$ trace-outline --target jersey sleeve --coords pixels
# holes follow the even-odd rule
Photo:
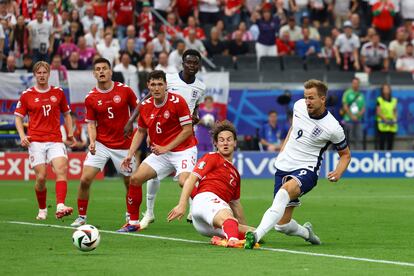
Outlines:
[[[240,197],[241,191],[240,193],[241,187],[240,178],[238,178],[237,182],[238,180],[238,182],[236,186],[236,189],[234,194],[232,200],[236,200],[240,199]]]
[[[86,113],[85,120],[87,122],[91,122],[96,121],[96,116],[95,112],[93,108],[93,105],[90,98],[88,97],[86,97],[85,102]]]
[[[348,147],[347,141],[345,136],[343,128],[338,124],[338,125],[333,133],[332,132],[331,138],[331,142],[334,144],[337,151],[343,150]]]
[[[187,104],[183,98],[181,98],[179,102],[177,104],[176,108],[180,124],[182,126],[193,123],[192,122],[192,119],[191,114],[189,108]]]
[[[62,92],[62,97],[60,103],[60,109],[62,113],[66,113],[71,111],[67,101],[66,97],[63,92],[62,90],[61,94]]]
[[[215,154],[211,154],[207,153],[198,161],[192,173],[197,176],[200,180],[206,176],[209,172],[214,170],[217,167],[218,163],[219,163]]]
[[[138,125],[139,127],[144,129],[148,129],[148,126],[143,118],[144,115],[141,113],[138,118]]]
[[[16,108],[14,114],[17,116],[24,118],[26,116],[27,112],[27,108],[24,93],[20,98],[18,102],[17,103]]]

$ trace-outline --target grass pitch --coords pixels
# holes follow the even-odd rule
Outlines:
[[[413,240],[414,218],[414,187],[411,179],[345,179],[336,184],[321,180],[316,188],[302,198],[302,207],[296,209],[295,218],[300,224],[310,220],[323,243],[319,246],[313,246],[296,237],[289,237],[272,230],[265,238],[266,243],[262,245],[263,250],[246,250],[215,247],[208,244],[209,239],[198,234],[191,225],[183,221],[166,222],[167,213],[178,201],[180,190],[177,184],[169,180],[163,182],[157,198],[155,214],[157,219],[149,228],[135,235],[121,235],[112,233],[124,223],[125,193],[121,179],[105,180],[93,183],[87,221],[101,229],[101,243],[96,250],[88,253],[78,251],[71,243],[72,229],[67,228],[76,216],[55,220],[54,182],[48,181],[49,218],[43,222],[36,221],[37,205],[33,189],[33,182],[5,181],[0,182],[0,270],[2,275],[18,274],[47,275],[72,275],[76,274],[103,275],[127,274],[138,275],[297,275],[414,275],[414,244]],[[271,205],[273,186],[272,180],[242,180],[242,201],[249,225],[257,226],[264,212]],[[70,182],[67,204],[76,208],[77,182]],[[15,224],[10,221],[33,223],[29,224]],[[49,227],[45,225],[55,225],[63,228]]]

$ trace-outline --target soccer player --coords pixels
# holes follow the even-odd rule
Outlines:
[[[78,210],[79,216],[70,226],[77,227],[86,224],[90,185],[98,173],[102,170],[110,158],[118,172],[123,175],[124,185],[128,191],[129,179],[132,172],[135,167],[135,160],[133,157],[129,167],[121,169],[121,162],[127,155],[132,139],[123,137],[123,127],[128,120],[131,110],[135,109],[137,103],[137,98],[133,90],[129,87],[121,83],[111,81],[112,73],[110,62],[104,58],[99,58],[94,61],[93,70],[93,74],[97,81],[96,87],[91,90],[85,98],[86,116],[88,134],[90,142],[88,149],[89,150],[84,163],[78,193]]]
[[[67,191],[67,174],[68,164],[66,148],[62,141],[62,136],[60,130],[60,113],[63,113],[66,127],[68,131],[68,135],[67,139],[71,142],[73,146],[76,142],[73,137],[72,120],[70,114],[70,110],[66,98],[62,89],[58,87],[49,86],[50,68],[48,63],[39,60],[33,67],[33,72],[36,84],[32,87],[22,92],[14,114],[16,115],[15,124],[21,140],[21,145],[28,148],[31,167],[34,169],[36,179],[35,186],[36,195],[39,207],[39,211],[36,219],[44,221],[47,217],[46,197],[47,193],[46,183],[47,169],[47,165],[50,161],[56,175],[56,198],[57,206],[55,216],[59,218],[72,214],[73,210],[71,207],[65,206],[65,202]],[[29,118],[29,124],[27,137],[24,131],[23,120],[27,114]]]
[[[206,85],[196,77],[196,75],[200,67],[201,61],[201,56],[199,52],[193,49],[188,49],[183,54],[182,61],[183,69],[180,73],[168,74],[166,75],[167,83],[167,90],[172,93],[181,95],[187,103],[193,118],[193,126],[198,122],[198,106],[203,101]],[[147,182],[147,209],[140,223],[141,230],[147,228],[149,224],[154,221],[154,208],[156,195],[160,186],[160,182],[158,178],[154,178]],[[137,108],[126,125],[124,133],[129,136],[132,130],[132,125],[139,113],[139,109]],[[188,218],[191,218],[190,213]]]
[[[301,226],[292,218],[294,207],[300,205],[299,197],[307,193],[316,186],[323,154],[332,142],[340,157],[337,167],[327,175],[330,182],[338,181],[347,168],[351,158],[350,151],[342,128],[339,123],[325,107],[328,89],[325,83],[317,80],[310,80],[304,83],[304,99],[299,100],[294,104],[292,125],[290,130],[275,163],[276,171],[275,176],[274,197],[272,205],[265,213],[259,225],[255,231],[246,233],[245,249],[252,249],[255,243],[261,240],[263,236],[273,228],[282,233],[288,235],[301,237],[312,244],[321,244],[320,239],[313,232],[312,225],[308,222]]]
[[[150,73],[148,77],[147,85],[152,96],[141,103],[140,114],[138,121],[138,130],[135,134],[127,156],[122,162],[122,166],[126,167],[130,166],[130,160],[148,132],[149,138],[151,142],[151,149],[152,153],[142,162],[138,168],[132,175],[130,181],[127,206],[130,217],[129,223],[125,224],[118,232],[132,232],[140,230],[139,215],[139,209],[142,199],[142,184],[146,181],[156,177],[160,180],[164,178],[175,171],[181,187],[192,170],[196,162],[197,155],[196,140],[193,133],[191,113],[185,100],[179,95],[167,92],[166,87],[166,77],[164,71],[156,70]]]
[[[234,127],[228,120],[215,124],[212,130],[213,141],[218,151],[207,153],[201,158],[192,172],[185,182],[178,205],[171,210],[168,216],[168,222],[176,218],[181,219],[186,211],[188,199],[193,196],[192,213],[193,224],[195,228],[200,234],[211,237],[211,244],[229,247],[243,247],[242,241],[245,231],[252,228],[247,226],[242,206],[240,200],[240,176],[236,168],[232,163],[233,157],[237,142],[237,135]],[[199,185],[195,189],[197,181]]]

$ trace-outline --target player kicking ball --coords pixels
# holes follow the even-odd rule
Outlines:
[[[158,70],[149,73],[147,84],[149,90],[152,96],[141,103],[140,114],[138,121],[138,129],[134,136],[132,143],[127,156],[122,163],[122,168],[128,168],[135,152],[142,142],[147,132],[151,143],[151,149],[152,153],[142,162],[136,171],[132,174],[129,186],[127,208],[130,215],[130,221],[117,231],[120,232],[134,232],[140,230],[139,217],[139,210],[142,199],[142,184],[148,180],[156,177],[161,180],[175,171],[180,185],[182,186],[189,173],[193,170],[197,156],[196,140],[193,133],[191,113],[186,102],[182,96],[167,92],[166,77],[165,72]]]
[[[56,185],[55,183],[57,208],[55,215],[58,219],[72,214],[73,210],[71,207],[65,206],[65,202],[67,191],[67,176],[68,162],[66,148],[62,140],[62,135],[60,131],[60,114],[63,113],[65,125],[68,131],[67,141],[71,141],[71,146],[75,146],[76,142],[73,136],[72,120],[66,98],[62,89],[58,87],[49,86],[50,68],[48,63],[41,61],[32,66],[36,83],[35,86],[23,91],[15,110],[16,119],[15,120],[16,128],[19,134],[22,146],[28,148],[30,165],[34,170],[36,179],[35,188],[39,209],[36,219],[44,221],[47,217],[47,210],[46,203],[47,191],[46,187],[47,165],[50,162],[56,175]],[[28,136],[24,133],[23,119],[27,114],[29,119]]]
[[[300,205],[299,197],[311,191],[317,184],[318,176],[323,154],[331,143],[334,145],[340,157],[338,164],[334,171],[328,172],[328,179],[332,182],[338,181],[347,168],[352,157],[342,128],[339,123],[325,107],[328,89],[326,84],[317,80],[310,80],[304,83],[304,99],[299,100],[294,104],[292,125],[287,137],[275,162],[276,171],[275,176],[274,197],[272,205],[265,213],[259,225],[255,231],[246,233],[245,249],[252,249],[256,242],[260,241],[265,234],[274,228],[278,231],[287,235],[301,237],[312,244],[317,245],[321,244],[320,238],[313,233],[312,225],[308,222],[301,226],[292,218],[294,208]]]
[[[195,229],[202,235],[212,237],[211,242],[213,245],[242,248],[244,244],[244,232],[254,229],[246,225],[246,221],[240,199],[240,176],[236,168],[232,163],[234,151],[237,143],[236,139],[237,135],[234,126],[228,121],[216,123],[212,131],[213,141],[218,151],[206,154],[198,161],[195,168],[185,182],[178,205],[171,210],[168,216],[168,221],[182,218],[186,212],[188,200],[191,196],[193,197],[192,210],[193,224]]]

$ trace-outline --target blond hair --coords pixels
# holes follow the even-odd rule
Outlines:
[[[320,97],[323,96],[327,97],[327,93],[328,89],[327,84],[322,81],[314,79],[310,79],[304,83],[304,88],[307,89],[316,88],[317,92]]]
[[[39,61],[35,63],[33,67],[33,73],[35,73],[42,67],[44,67],[47,71],[48,72],[50,73],[50,66],[47,62],[43,61]]]

